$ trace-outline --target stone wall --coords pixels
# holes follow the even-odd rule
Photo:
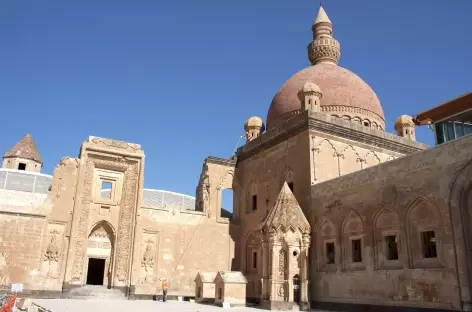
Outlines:
[[[36,215],[8,214],[3,212],[0,215],[0,287],[8,288],[13,283],[25,283],[28,288],[36,288],[35,281],[40,274],[39,268],[39,264],[43,257],[41,253],[41,247],[43,244],[43,238],[46,231],[47,222],[44,216]]]
[[[311,194],[312,202],[308,217],[312,225],[311,269],[312,301],[323,302],[354,303],[381,305],[410,306],[458,309],[462,308],[462,302],[470,301],[470,292],[467,274],[462,274],[462,282],[458,278],[458,272],[468,272],[464,259],[464,244],[453,233],[462,233],[464,229],[451,221],[451,212],[458,214],[459,207],[452,211],[449,202],[457,174],[464,171],[464,167],[472,161],[472,137],[466,137],[447,144],[372,167],[312,186]],[[397,243],[398,256],[392,256],[392,248],[387,248],[387,240],[394,238]],[[462,190],[470,186],[471,177],[459,181],[455,187]],[[328,262],[328,244],[334,244],[334,263]],[[425,237],[434,231],[434,238],[429,237],[426,241],[435,243],[437,251],[431,251],[431,244],[425,242]],[[361,248],[360,254],[355,251],[357,242]]]
[[[167,278],[170,295],[195,296],[195,277],[199,271],[215,271],[222,270],[227,271],[231,270],[234,245],[232,236],[230,235],[229,224],[217,222],[216,216],[209,218],[205,212],[179,210],[169,206],[167,209],[141,208],[139,213],[136,237],[133,283],[136,295],[151,295],[160,290],[160,279]]]
[[[258,268],[247,268],[247,263],[252,261],[249,255],[258,250],[260,243],[251,234],[253,230],[258,228],[272,206],[282,186],[283,182],[287,181],[303,211],[308,211],[311,206],[311,185],[319,183],[400,157],[406,154],[424,149],[425,145],[379,130],[370,128],[321,113],[306,111],[239,148],[237,153],[238,159],[233,185],[234,189],[234,222],[240,226],[240,243],[236,246],[241,268],[248,278],[248,297],[258,298],[260,294],[262,258],[258,256]],[[257,196],[257,209],[253,209],[253,196]]]

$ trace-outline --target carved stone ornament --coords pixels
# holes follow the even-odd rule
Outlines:
[[[285,266],[286,254],[284,250],[280,250],[279,255],[279,260],[278,271],[280,275],[284,275],[285,273]]]
[[[47,261],[48,263],[47,277],[51,277],[54,275],[54,271],[57,270],[57,264],[59,261],[60,252],[60,248],[57,243],[57,237],[60,233],[55,229],[54,230],[50,232],[51,236],[50,241],[47,247],[46,251],[44,255],[44,261]]]
[[[75,235],[76,240],[73,257],[74,257],[72,268],[72,281],[80,282],[82,277],[88,238],[88,223],[91,204],[93,202],[92,189],[94,170],[95,166],[100,167],[104,167],[121,171],[125,171],[123,190],[120,205],[119,231],[118,233],[116,251],[116,275],[120,282],[124,282],[128,276],[129,258],[132,252],[131,248],[132,232],[132,222],[136,207],[135,208],[138,168],[138,163],[129,164],[112,159],[102,159],[86,156],[84,172],[84,182],[81,206],[79,206],[78,226]]]
[[[278,289],[277,287],[277,292],[278,296],[282,297],[285,296],[285,290],[284,285],[279,285]]]
[[[288,186],[289,185],[285,182],[272,208],[263,224],[264,233],[268,233],[270,229],[286,231],[290,228],[294,230],[298,230],[302,233],[310,233],[311,228],[309,223],[299,205],[295,197]]]
[[[54,262],[52,261],[58,262],[59,260],[59,256],[60,250],[58,245],[57,244],[57,235],[60,233],[55,229],[49,234],[51,234],[51,238],[46,250],[45,254],[45,258],[44,261],[45,261]]]
[[[116,148],[128,150],[129,149],[137,151],[141,148],[139,144],[130,143],[122,141],[103,138],[96,137],[92,137],[91,136],[90,141],[96,144],[103,145]]]
[[[141,262],[141,266],[144,267],[146,272],[151,268],[153,268],[154,264],[154,260],[153,247],[154,241],[150,239],[149,238],[146,242],[146,248]]]

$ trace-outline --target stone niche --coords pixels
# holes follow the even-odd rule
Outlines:
[[[246,287],[247,281],[245,277],[242,273],[238,271],[234,271],[228,272],[219,271],[216,276],[214,280],[215,290],[215,303],[223,307],[241,306],[245,306],[246,302]]]
[[[217,274],[216,272],[199,272],[195,279],[195,301],[200,303],[207,302],[214,302],[215,298],[215,285],[214,281]]]

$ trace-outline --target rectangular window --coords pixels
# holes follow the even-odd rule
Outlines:
[[[253,195],[252,198],[252,211],[258,210],[257,209],[257,195]]]
[[[26,170],[26,164],[24,163],[19,163],[18,166],[18,170]]]
[[[472,124],[466,123],[463,124],[464,131],[464,135],[467,135],[472,134]]]
[[[253,252],[252,263],[253,270],[254,269],[258,268],[257,267],[257,252]]]
[[[454,123],[455,130],[457,138],[463,137],[464,135],[464,127],[462,123],[455,122],[457,123]]]
[[[222,295],[223,291],[222,288],[219,288],[218,291],[218,299],[222,299]]]
[[[291,182],[289,183],[288,184],[288,185],[290,189],[292,192],[293,194],[294,188],[294,184],[295,183]]]
[[[199,285],[197,292],[197,296],[201,298],[202,296],[202,289]]]
[[[456,139],[455,131],[454,130],[454,123],[450,122],[448,122],[444,125],[446,126],[446,133],[447,141],[450,141]]]
[[[326,252],[327,264],[334,264],[335,262],[335,246],[334,242],[328,242],[330,243],[326,243]]]
[[[386,254],[387,261],[388,260],[399,260],[398,251],[397,236],[395,235],[388,235],[390,236],[385,236]]]
[[[426,231],[421,233],[422,241],[422,249],[423,257],[426,258],[436,258],[437,256],[436,242],[435,233],[434,231]]]
[[[362,254],[361,243],[361,239],[356,239],[351,241],[352,243],[352,262],[356,263],[357,262],[362,262]]]
[[[112,186],[112,182],[106,181],[101,181],[101,198],[104,199],[111,199]]]

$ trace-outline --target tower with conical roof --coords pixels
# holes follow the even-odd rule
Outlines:
[[[323,7],[321,5],[312,26],[313,36],[313,40],[308,46],[308,53],[311,64],[314,65],[318,63],[327,63],[338,64],[340,56],[340,45],[338,41],[333,38],[333,26]]]
[[[12,147],[9,151],[4,154],[2,168],[22,170],[34,172],[40,172],[42,167],[42,160],[32,136],[28,132],[21,140]]]

